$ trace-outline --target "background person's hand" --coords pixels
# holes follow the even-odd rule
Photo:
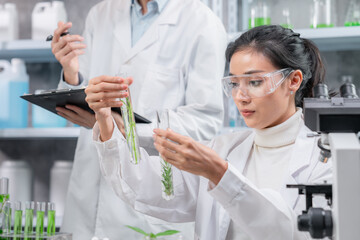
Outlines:
[[[84,127],[90,129],[92,129],[96,121],[95,116],[95,115],[89,112],[88,111],[74,105],[66,105],[64,109],[64,107],[56,107],[56,110],[59,115],[65,118],[73,123]]]
[[[216,152],[202,144],[197,142],[191,138],[179,134],[169,129],[165,130],[159,129],[154,129],[154,145],[161,155],[163,159],[173,165],[177,168],[194,174],[202,176],[217,184],[220,180],[226,171],[228,166],[226,161],[220,158]]]
[[[64,23],[59,21],[57,30],[55,30],[51,44],[52,52],[63,68],[65,81],[73,85],[78,85],[79,83],[78,75],[79,71],[79,65],[78,56],[85,53],[83,49],[87,46],[83,43],[84,39],[81,35],[71,35],[69,34],[62,37],[60,35],[65,32],[66,32],[71,28],[72,24],[71,22]]]

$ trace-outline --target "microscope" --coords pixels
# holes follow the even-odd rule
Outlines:
[[[320,134],[312,134],[310,137],[320,136],[317,146],[321,149],[319,160],[326,163],[331,156],[333,175],[333,184],[307,185],[287,185],[288,188],[297,188],[300,194],[304,194],[306,201],[306,209],[302,215],[298,216],[298,229],[301,231],[308,231],[313,238],[318,239],[327,237],[338,240],[347,240],[360,239],[360,143],[359,139],[360,125],[360,100],[356,93],[356,89],[352,81],[345,79],[344,84],[340,88],[340,97],[329,97],[327,86],[324,84],[317,85],[314,90],[314,98],[304,98],[304,120],[307,127]],[[328,210],[312,207],[312,198],[316,195],[324,195],[332,209]]]

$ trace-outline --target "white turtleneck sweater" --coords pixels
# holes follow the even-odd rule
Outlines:
[[[256,135],[255,135],[253,148],[244,171],[244,175],[259,188],[270,188],[276,190],[280,190],[282,184],[287,171],[294,144],[302,124],[302,109],[298,108],[295,114],[283,123],[273,127],[259,130],[255,130]],[[229,240],[242,240],[249,239],[245,234],[241,232],[239,228],[231,221],[226,239]]]

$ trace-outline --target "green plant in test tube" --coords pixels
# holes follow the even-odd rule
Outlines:
[[[124,127],[125,131],[127,144],[129,148],[130,152],[131,162],[134,164],[138,164],[141,157],[140,155],[139,142],[138,137],[136,131],[136,126],[134,114],[131,99],[130,93],[130,89],[126,89],[128,90],[123,90],[128,92],[128,97],[119,99],[124,104],[121,106],[121,110],[122,118],[124,123]],[[125,78],[127,77],[127,73],[120,73],[116,75]]]
[[[173,177],[172,165],[164,160],[160,154],[161,162],[161,175],[162,191],[162,195],[163,199],[168,200],[170,200],[174,198]],[[157,127],[165,130],[169,128],[170,128],[169,119],[169,111],[167,108],[162,115],[161,119],[158,112],[157,113]]]
[[[12,233],[11,232],[12,212],[12,205],[10,201],[6,201],[3,208],[2,217],[3,229],[3,233],[8,234]]]
[[[56,228],[55,227],[55,213],[56,215],[55,208],[55,203],[48,203],[48,210],[47,214],[48,218],[47,227],[47,234],[50,235],[54,235],[55,233]]]
[[[4,221],[2,220],[5,220],[4,216],[4,212],[3,212],[5,204],[9,199],[8,187],[9,185],[9,179],[7,178],[1,178],[0,181],[0,235],[3,231],[4,226]]]
[[[36,220],[36,235],[42,235],[44,231],[44,219],[46,204],[45,202],[37,202]]]
[[[35,204],[34,202],[26,202],[25,205],[25,221],[24,234],[27,235],[31,235],[33,232],[33,219]]]

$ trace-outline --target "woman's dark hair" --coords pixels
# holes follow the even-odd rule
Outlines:
[[[302,107],[304,97],[313,97],[313,87],[319,83],[323,83],[325,76],[325,69],[321,59],[319,50],[312,41],[300,37],[300,34],[294,32],[290,29],[284,28],[278,25],[267,25],[253,28],[250,30],[244,33],[237,39],[229,44],[226,51],[226,58],[229,62],[234,53],[247,49],[250,49],[263,54],[265,56],[272,62],[272,64],[280,69],[285,68],[298,69],[302,71],[303,75],[303,81],[299,89],[296,94],[295,99],[296,106]]]

